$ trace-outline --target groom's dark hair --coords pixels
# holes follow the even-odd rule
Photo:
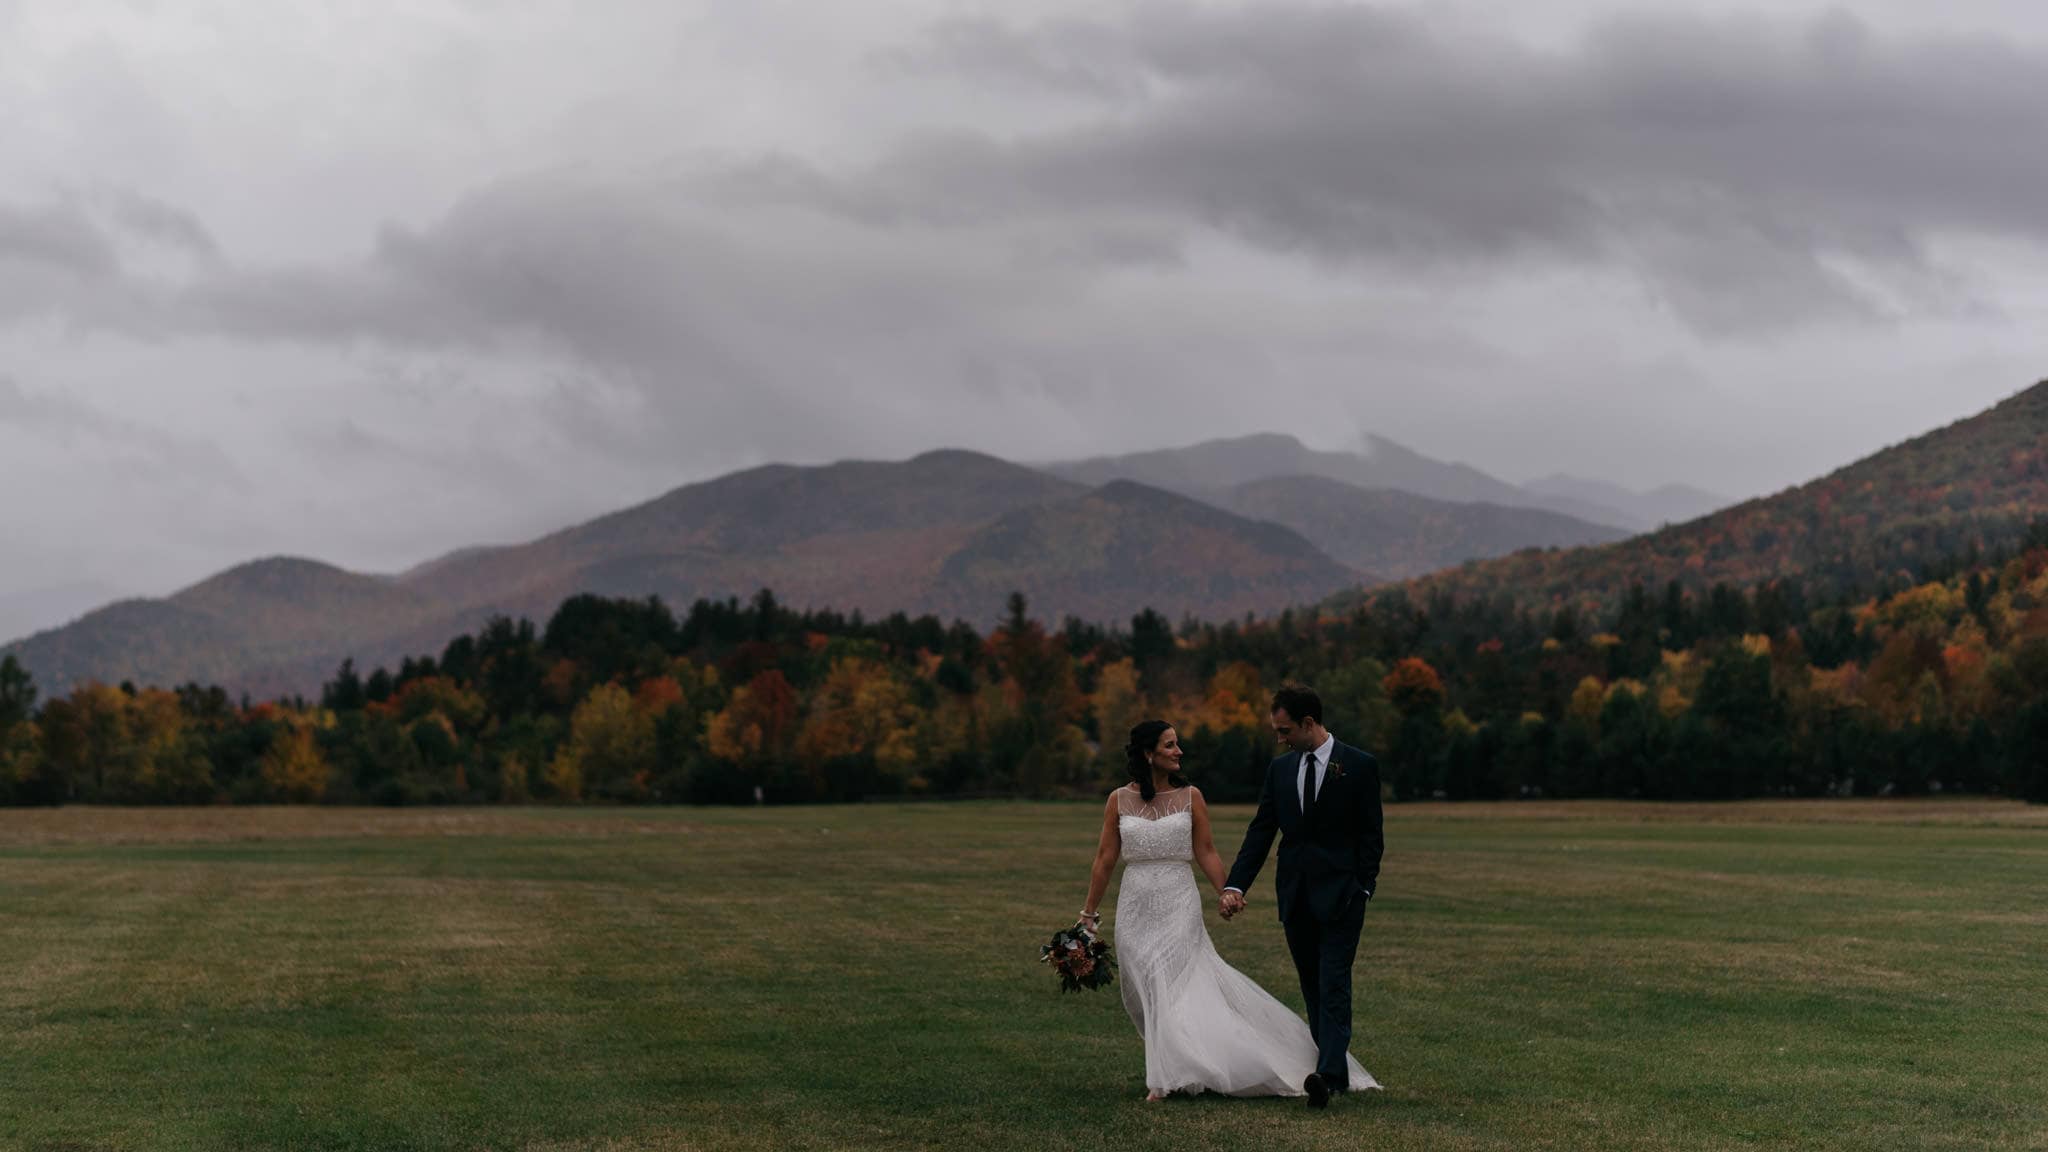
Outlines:
[[[1285,711],[1291,719],[1297,723],[1312,721],[1319,725],[1323,723],[1323,710],[1321,698],[1312,688],[1298,684],[1286,684],[1274,695],[1270,711]]]

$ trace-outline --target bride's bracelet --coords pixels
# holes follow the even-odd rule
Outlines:
[[[1081,918],[1085,920],[1099,920],[1101,918],[1099,913],[1082,910],[1080,913]]]

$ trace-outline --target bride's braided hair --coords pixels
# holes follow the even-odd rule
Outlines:
[[[1128,774],[1137,785],[1144,802],[1149,803],[1154,799],[1153,772],[1148,757],[1157,747],[1162,735],[1173,726],[1164,720],[1153,719],[1141,722],[1130,730],[1129,740],[1125,748]],[[1175,787],[1183,786],[1187,781],[1176,771],[1168,777]]]

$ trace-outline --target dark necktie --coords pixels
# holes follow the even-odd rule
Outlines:
[[[1302,787],[1303,795],[1303,813],[1305,821],[1310,815],[1316,803],[1318,787],[1317,786],[1316,771],[1317,757],[1312,751],[1304,756],[1303,765],[1304,766]]]

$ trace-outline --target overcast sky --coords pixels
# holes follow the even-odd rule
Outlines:
[[[159,594],[242,559],[283,552],[392,571],[465,543],[516,540],[743,465],[907,456],[948,445],[1032,460],[1133,450],[1272,429],[1333,449],[1374,433],[1518,482],[1561,470],[1642,487],[1680,480],[1738,497],[1772,491],[1996,402],[2048,373],[2048,12],[2035,0],[1899,0],[1835,6],[1536,2],[1420,5],[738,0],[392,2],[0,0],[0,594],[85,580]]]

